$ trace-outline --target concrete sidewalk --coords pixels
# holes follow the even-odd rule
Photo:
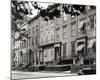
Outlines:
[[[76,76],[78,74],[74,73],[70,73],[70,71],[65,71],[57,72],[59,71],[54,72],[46,71],[32,72],[28,72],[16,71],[12,71],[12,79],[15,80],[17,79],[18,80],[22,79],[20,80],[24,79],[22,80],[26,79],[24,80],[29,79],[40,78],[53,77],[62,77],[67,76],[65,77],[70,76]]]

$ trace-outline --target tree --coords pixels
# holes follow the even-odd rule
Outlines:
[[[29,5],[27,1],[19,1],[15,0],[17,1],[11,1],[11,19],[12,17],[11,22],[11,26],[12,34],[12,38],[15,40],[20,40],[24,41],[23,38],[24,36],[24,38],[28,38],[27,34],[23,34],[22,31],[25,31],[25,29],[21,29],[21,27],[18,27],[18,24],[23,24],[24,22],[23,23],[24,17],[25,16],[31,14],[32,16],[32,13]],[[15,39],[13,34],[16,32],[19,32],[20,34],[18,38],[16,39]],[[27,4],[27,8],[26,6]]]
[[[26,34],[22,34],[21,32],[26,30],[24,29],[18,28],[17,24],[19,23],[22,24],[23,22],[24,16],[29,15],[29,14],[32,15],[32,10],[29,4],[29,2],[31,2],[32,7],[33,7],[37,10],[39,11],[40,15],[40,16],[44,18],[44,20],[48,21],[49,20],[54,19],[54,17],[58,17],[57,18],[61,16],[60,11],[58,8],[58,6],[62,5],[62,8],[63,10],[66,14],[70,14],[71,16],[75,16],[80,14],[81,13],[85,11],[85,5],[78,5],[64,4],[55,3],[52,5],[50,5],[46,8],[48,9],[43,9],[43,7],[40,7],[37,2],[30,1],[19,1],[15,0],[17,1],[13,0],[15,1],[11,1],[11,9],[12,21],[11,22],[12,26],[11,24],[12,28],[11,26],[12,32],[19,32],[20,34],[19,38],[17,39],[22,40],[24,39],[21,37],[25,37],[28,38]],[[94,8],[94,6],[91,7]]]

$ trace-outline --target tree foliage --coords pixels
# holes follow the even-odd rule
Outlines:
[[[81,13],[85,11],[85,5],[78,5],[64,4],[54,3],[53,5],[49,5],[46,10],[45,8],[44,10],[44,8],[39,6],[37,2],[35,2],[31,1],[32,8],[33,6],[34,8],[34,9],[38,10],[40,14],[40,16],[44,18],[44,20],[48,21],[49,20],[54,19],[54,17],[60,18],[59,17],[61,16],[60,11],[62,11],[58,8],[61,4],[62,6],[63,11],[67,14],[69,14],[73,16],[74,15],[75,16],[80,14]],[[18,28],[17,24],[20,22],[21,23],[23,23],[24,16],[29,15],[29,14],[32,15],[32,10],[29,4],[30,1],[19,1],[15,0],[17,1],[13,0],[15,1],[11,1],[11,9],[12,21],[11,22],[12,26],[12,30],[13,32],[17,32],[21,33],[20,37],[19,38],[19,39],[23,39],[21,38],[22,36],[26,37],[27,39],[26,34],[21,35],[23,34],[21,32],[21,31],[25,31],[25,29],[21,30],[21,28]],[[91,7],[94,8],[94,6]]]

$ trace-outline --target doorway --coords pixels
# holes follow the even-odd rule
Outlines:
[[[55,47],[55,60],[60,60],[61,58],[60,47]]]

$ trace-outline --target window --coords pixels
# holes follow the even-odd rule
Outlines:
[[[26,35],[28,35],[28,31],[26,31]]]
[[[44,27],[44,25],[42,23],[40,26],[40,29],[43,29]]]
[[[32,34],[31,33],[31,29],[28,30],[28,35]]]
[[[26,46],[26,40],[24,43],[24,49]]]
[[[18,45],[18,49],[19,51],[19,47]]]
[[[56,25],[58,25],[62,24],[61,18],[56,18]]]
[[[46,26],[48,26],[48,22],[46,20],[45,25]]]
[[[53,40],[54,39],[54,35],[52,33],[51,35],[51,40]]]
[[[20,44],[20,48],[22,48],[21,42]]]
[[[29,38],[29,47],[31,44],[31,38]]]
[[[23,48],[25,48],[25,42],[23,42]]]
[[[85,31],[86,29],[86,23],[84,21],[83,26],[81,29],[81,31]]]
[[[26,42],[26,47],[28,47],[28,39]]]
[[[36,25],[36,33],[38,30],[38,25]]]
[[[38,42],[38,37],[36,35],[36,45]]]
[[[94,28],[94,15],[92,16],[90,16],[90,29]]]
[[[23,41],[22,43],[22,49],[23,47]]]
[[[40,38],[40,42],[43,42],[43,38],[41,34]]]
[[[57,28],[56,31],[56,40],[59,40],[60,38],[60,30],[59,32],[60,28]]]
[[[46,38],[46,42],[48,42],[48,36],[44,37]]]
[[[95,18],[95,25],[96,23],[96,14],[94,18]]]
[[[94,42],[93,47],[93,53],[96,53],[96,42]]]
[[[34,33],[34,26],[32,29],[32,33]]]
[[[63,37],[64,39],[67,38],[67,25],[63,26]]]
[[[94,49],[90,48],[88,50],[88,55],[91,54],[93,54],[93,50]]]
[[[74,57],[75,53],[75,42],[71,42],[71,49],[72,57]]]
[[[75,31],[76,27],[76,23],[75,25],[76,21],[75,21],[71,23],[71,35],[73,38],[76,34],[76,29]]]
[[[85,20],[81,20],[83,21],[80,21],[79,28],[79,32],[85,32],[86,30],[86,26],[87,22],[86,24]]]
[[[23,48],[25,48],[25,42],[23,42]]]
[[[32,44],[34,47],[34,38],[32,38]]]
[[[89,26],[89,22],[87,22],[87,26]]]
[[[66,58],[66,51],[67,53],[66,48],[67,43],[64,43],[63,46],[63,59]]]

